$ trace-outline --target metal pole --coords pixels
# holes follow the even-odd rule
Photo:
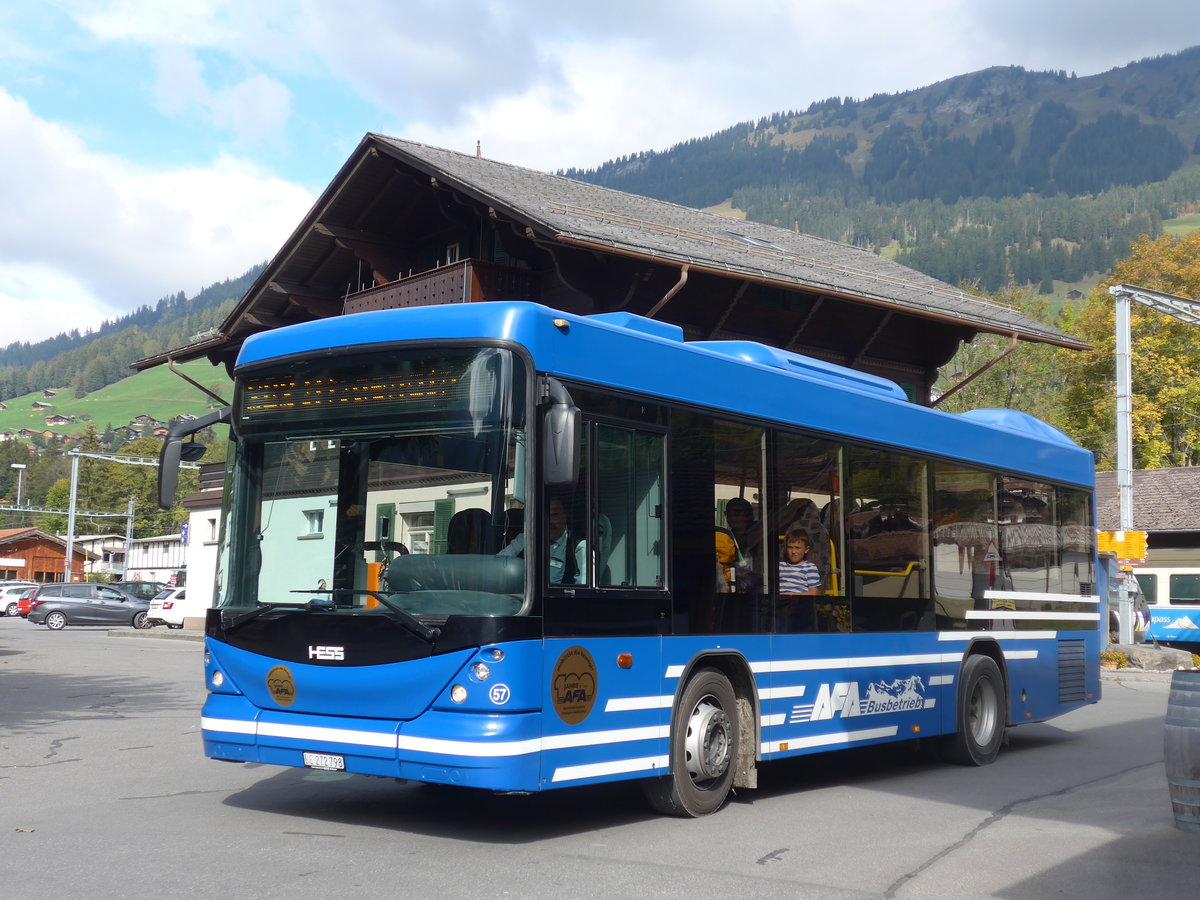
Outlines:
[[[64,563],[64,581],[68,583],[72,582],[73,555],[74,547],[76,508],[76,498],[78,485],[79,467],[79,455],[72,453],[70,492],[66,541],[66,553]]]
[[[125,551],[123,556],[122,581],[128,581],[129,557],[131,549],[134,518],[134,501],[131,497],[128,502],[127,522],[125,546]]]
[[[1116,396],[1117,471],[1119,526],[1121,533],[1133,530],[1132,432],[1131,315],[1131,295],[1125,291],[1114,291],[1115,304]],[[1119,580],[1118,639],[1121,644],[1133,643],[1132,611],[1125,578]]]

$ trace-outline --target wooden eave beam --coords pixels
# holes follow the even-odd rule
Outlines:
[[[854,368],[858,366],[878,337],[883,331],[887,324],[891,320],[893,313],[888,310],[881,318],[872,332],[853,357],[849,367]]]
[[[343,240],[366,244],[386,245],[388,241],[384,236],[361,230],[323,223],[317,223],[312,230],[318,234],[339,240]]]
[[[750,282],[742,280],[728,303],[707,335],[707,339],[711,340],[715,339],[749,287]]]
[[[817,295],[815,300],[798,325],[794,330],[784,345],[785,348],[790,349],[800,337],[822,306],[825,299],[824,295]]]
[[[300,309],[317,318],[327,318],[341,315],[344,310],[343,301],[295,294],[288,294],[288,300],[289,304]]]
[[[314,290],[308,286],[272,280],[268,285],[269,290],[286,295],[289,307],[299,308],[308,314],[320,318],[325,318],[343,314],[343,302],[339,296]]]

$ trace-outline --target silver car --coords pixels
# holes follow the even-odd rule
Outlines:
[[[137,597],[107,585],[84,583],[56,583],[42,586],[31,599],[28,621],[38,624],[45,624],[50,630],[59,630],[68,625],[130,625],[135,628],[146,628],[149,600]]]

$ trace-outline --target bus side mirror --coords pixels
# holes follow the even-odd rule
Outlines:
[[[161,508],[168,509],[173,506],[178,487],[178,480],[181,461],[196,462],[203,456],[206,449],[205,445],[192,441],[185,443],[183,439],[215,424],[228,423],[230,419],[231,407],[225,408],[188,422],[179,422],[172,426],[160,452],[158,474],[158,503]]]
[[[580,413],[566,389],[555,379],[551,378],[549,382],[550,402],[545,409],[543,433],[543,481],[548,486],[562,486],[574,484],[577,480],[579,467],[578,436]]]

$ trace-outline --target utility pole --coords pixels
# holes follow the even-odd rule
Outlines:
[[[71,458],[71,474],[66,543],[66,553],[64,561],[64,581],[69,583],[72,579],[72,569],[75,538],[76,502],[78,483],[79,461],[81,457],[85,457],[126,464],[157,467],[160,461],[156,458],[106,453],[99,453],[71,450],[69,454]],[[129,550],[132,538],[133,516],[133,500],[129,499],[128,513],[114,515],[127,515],[127,535],[125,561],[125,571],[127,575]],[[200,469],[198,463],[181,463],[182,468]]]
[[[1117,482],[1118,494],[1119,528],[1121,532],[1133,531],[1132,380],[1131,300],[1192,325],[1200,325],[1200,301],[1125,284],[1116,284],[1108,289],[1115,303],[1116,377]],[[1122,577],[1119,589],[1119,642],[1132,644],[1133,636],[1131,603]]]

